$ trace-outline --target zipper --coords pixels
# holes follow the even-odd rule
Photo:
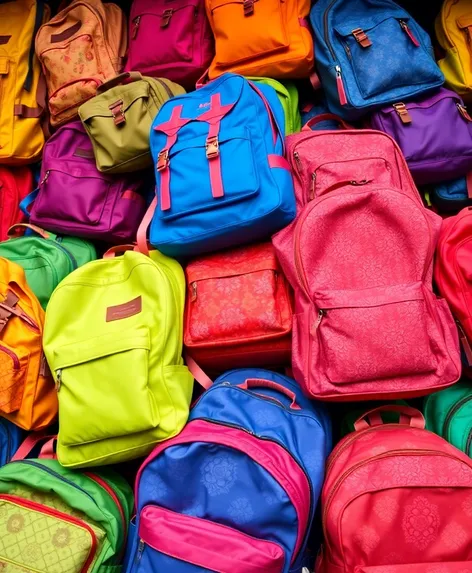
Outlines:
[[[89,554],[83,566],[80,571],[80,573],[87,573],[92,565],[96,555],[98,546],[97,538],[95,533],[88,523],[83,520],[70,516],[46,505],[43,505],[30,500],[24,500],[16,496],[4,494],[0,495],[0,499],[7,501],[17,506],[21,507],[52,516],[62,521],[70,523],[80,527],[88,532],[92,541],[92,546]],[[2,555],[2,560],[14,564],[18,564],[14,561],[11,561]],[[21,569],[23,566],[19,565]]]
[[[10,357],[13,362],[14,368],[17,371],[20,367],[20,363],[18,358],[15,353],[8,348],[1,344],[0,345],[0,350]]]
[[[449,441],[447,436],[449,435],[449,430],[452,419],[459,409],[468,402],[472,400],[472,395],[468,395],[459,400],[449,411],[444,421],[442,435],[445,439]]]
[[[74,270],[78,268],[78,264],[76,259],[74,256],[67,248],[60,244],[60,241],[55,241],[53,242],[57,248],[64,252],[64,253],[69,259],[72,264],[72,270]]]
[[[139,541],[137,553],[135,559],[135,564],[137,565],[141,560],[145,547],[145,543],[141,538]]]
[[[336,65],[335,69],[336,71],[336,82],[339,100],[342,106],[347,105],[347,99],[341,73],[341,69],[339,65]]]
[[[293,154],[297,168],[297,169],[301,174],[302,164],[300,158],[299,153],[295,151]]]
[[[141,17],[142,16],[138,16],[132,21],[134,26],[132,32],[132,39],[135,40],[137,36],[139,28]]]
[[[469,433],[465,449],[468,456],[471,457],[471,452],[470,452],[472,444],[472,429]]]
[[[191,302],[195,302],[197,299],[197,282],[195,281],[191,283],[191,291],[192,289],[191,298]]]
[[[328,30],[328,20],[329,12],[332,7],[336,1],[337,0],[332,0],[325,10],[324,15],[324,36],[325,42],[331,54],[333,61],[336,61],[336,58],[334,50],[330,41]]]
[[[315,197],[315,191],[317,175],[315,170],[311,176],[311,186],[310,190],[309,201],[313,200]]]
[[[161,79],[156,77],[156,78],[153,79],[155,80],[162,85],[162,86],[166,92],[169,98],[170,99],[174,97],[174,95],[167,84]]]
[[[400,25],[404,32],[407,34],[411,41],[415,46],[416,47],[420,47],[420,44],[417,39],[414,35],[410,28],[405,20],[399,20]]]

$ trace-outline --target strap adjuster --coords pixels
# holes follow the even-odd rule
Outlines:
[[[244,0],[243,4],[244,10],[244,16],[249,16],[253,14],[254,12],[254,0]]]
[[[219,150],[219,145],[218,138],[215,136],[211,137],[208,137],[206,141],[206,155],[208,159],[212,159],[218,157],[220,153]]]
[[[360,28],[359,28],[352,30],[352,34],[356,40],[362,48],[367,48],[371,46],[372,44],[365,31]]]
[[[161,21],[160,26],[161,28],[165,28],[169,25],[171,18],[173,14],[173,9],[165,9],[162,14],[161,17]]]
[[[161,172],[167,168],[169,164],[169,150],[167,149],[163,149],[158,155],[157,167],[157,171]]]
[[[412,123],[412,120],[407,108],[405,104],[401,102],[399,103],[393,104],[393,106],[395,110],[399,116],[403,124],[408,124]]]
[[[121,124],[126,122],[126,119],[123,108],[123,100],[119,100],[114,103],[110,105],[109,106],[115,125],[121,125]]]

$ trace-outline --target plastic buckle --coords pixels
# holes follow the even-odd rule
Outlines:
[[[361,47],[364,48],[371,47],[372,43],[365,32],[360,28],[359,28],[352,31],[352,34]]]
[[[121,124],[126,122],[126,120],[123,108],[123,102],[124,101],[120,100],[109,106],[115,125],[121,125]]]
[[[244,16],[249,16],[253,14],[254,12],[254,0],[244,0],[243,4],[244,10]]]
[[[208,159],[210,159],[215,158],[219,156],[219,144],[218,139],[215,135],[214,137],[208,137],[206,141],[206,155]]]
[[[410,115],[404,103],[400,102],[392,105],[399,116],[403,124],[408,124],[412,123],[412,120]]]
[[[165,29],[169,25],[171,18],[173,14],[173,9],[167,9],[162,12],[160,27]]]
[[[161,172],[167,168],[169,164],[169,151],[166,149],[161,151],[158,155],[157,167],[157,171]]]

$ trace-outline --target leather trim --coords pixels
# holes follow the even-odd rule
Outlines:
[[[11,38],[11,35],[2,35],[4,36],[0,36],[0,45],[4,45],[8,43]]]
[[[142,298],[143,297],[139,296],[134,299],[126,303],[119,305],[111,306],[107,308],[106,318],[106,322],[124,319],[138,314],[142,311]]]
[[[58,43],[66,40],[70,38],[78,32],[82,26],[82,22],[80,20],[73,25],[62,32],[57,34],[52,34],[50,38],[50,43]]]

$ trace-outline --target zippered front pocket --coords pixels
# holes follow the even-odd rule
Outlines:
[[[289,48],[289,39],[286,27],[283,0],[246,1],[242,0],[209,0],[209,17],[215,37],[216,49],[215,64],[222,66],[228,66],[243,62],[257,56],[258,58]],[[229,36],[226,31],[229,24],[231,24],[231,33]]]
[[[129,331],[111,333],[56,349],[48,359],[51,366],[54,370],[59,401],[59,414],[61,422],[59,437],[61,444],[69,446],[137,433],[157,427],[159,423],[159,411],[149,384],[149,363],[150,339],[148,329],[143,326]],[[115,320],[113,312],[122,313],[126,310],[118,307],[108,307],[107,320]],[[125,312],[131,312],[138,308],[139,301],[137,300]]]
[[[131,569],[135,573],[150,573],[164,571],[176,573],[193,573],[223,571],[234,573],[282,573],[285,557],[283,548],[275,543],[255,538],[230,527],[208,520],[181,514],[157,506],[149,505],[143,508],[139,520],[139,533],[140,541],[135,558],[135,566]]]
[[[435,370],[437,362],[434,352],[437,327],[429,316],[422,283],[357,290],[327,291],[316,293],[315,300],[318,311],[318,317],[312,326],[312,334],[318,341],[319,348],[318,357],[320,366],[332,383],[337,384],[360,382],[427,373]]]
[[[336,26],[335,30],[350,63],[360,91],[364,98],[371,98],[397,88],[427,84],[433,81],[439,82],[441,74],[431,55],[424,49],[412,28],[412,23],[409,18],[403,17],[390,17],[368,24],[362,29],[353,23]]]
[[[11,495],[0,495],[0,513],[2,517],[0,521],[0,562],[13,565],[22,570],[40,573],[50,573],[55,570],[65,573],[86,573],[90,571],[97,554],[99,542],[96,532],[85,522],[47,506]]]

